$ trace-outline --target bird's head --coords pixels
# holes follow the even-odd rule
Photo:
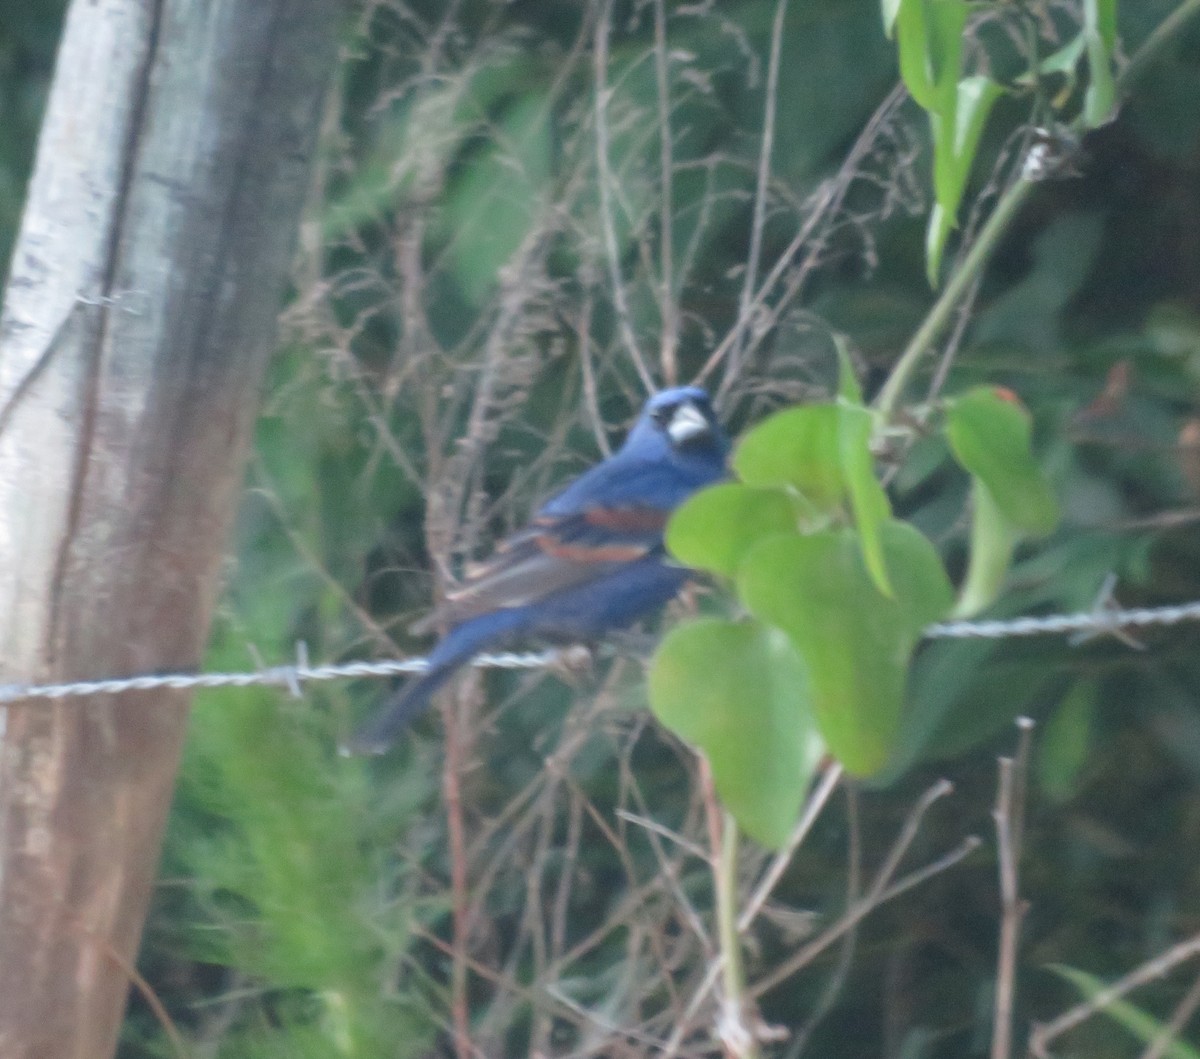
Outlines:
[[[718,421],[707,392],[699,387],[685,386],[662,391],[649,398],[638,422],[627,439],[626,448],[658,448],[665,444],[669,450],[680,455],[723,462],[728,449],[727,439]]]

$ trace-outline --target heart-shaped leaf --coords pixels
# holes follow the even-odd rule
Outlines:
[[[733,459],[733,467],[745,483],[762,487],[789,486],[798,494],[798,520],[803,529],[822,529],[830,517],[853,515],[867,566],[880,591],[887,595],[892,591],[879,538],[879,525],[892,514],[887,496],[876,476],[870,446],[874,425],[873,413],[864,406],[842,397],[835,403],[811,405],[779,412],[745,435]],[[852,372],[847,382],[848,360],[843,360],[843,386],[852,392],[854,385]],[[850,512],[844,508],[848,499]]]
[[[685,565],[733,577],[742,557],[754,544],[768,536],[795,531],[797,520],[793,502],[781,489],[755,487],[734,483],[723,483],[701,491],[684,503],[673,515],[668,525],[666,539],[669,551]]]
[[[949,402],[946,433],[957,461],[985,485],[1000,514],[1024,534],[1039,535],[1051,532],[1058,520],[1058,507],[1048,483],[1031,455],[1031,420],[1023,406],[1008,392],[989,387],[977,387]]]
[[[669,633],[656,652],[649,675],[649,698],[653,710],[662,723],[701,751],[709,762],[718,794],[743,831],[775,850],[786,844],[823,748],[812,720],[803,664],[787,637],[754,621],[703,619],[677,627]]]
[[[776,413],[757,425],[741,439],[732,459],[733,468],[743,483],[758,486],[790,486],[818,511],[832,511],[839,507],[845,493],[843,481],[839,434],[840,415],[837,406],[830,404],[816,404],[788,409]]]
[[[891,515],[891,508],[886,493],[876,476],[870,446],[873,423],[872,412],[861,406],[842,402],[838,404],[840,455],[844,480],[849,493],[863,556],[871,576],[879,590],[886,596],[893,595],[880,535],[880,527]]]
[[[953,616],[960,620],[976,615],[995,601],[1006,578],[1018,537],[1010,523],[1000,511],[987,487],[978,477],[972,480],[972,497],[970,546],[968,568],[959,593]]]
[[[850,530],[827,530],[805,536],[776,537],[758,544],[743,560],[738,578],[739,594],[754,615],[787,633],[803,658],[817,723],[831,751],[856,775],[867,776],[883,767],[894,743],[902,710],[909,657],[924,629],[947,613],[954,595],[938,556],[929,541],[909,525],[889,520],[880,526],[883,551],[892,579],[894,598],[884,597],[866,569],[858,536]]]

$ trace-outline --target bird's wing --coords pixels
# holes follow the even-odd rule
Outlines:
[[[681,467],[672,463],[669,457],[643,458],[624,453],[619,453],[588,470],[544,503],[538,511],[539,516],[565,517],[599,508],[621,509],[646,507],[662,511],[672,509],[705,482],[696,480]]]
[[[663,533],[670,511],[642,505],[616,507],[594,506],[570,515],[540,514],[529,526],[501,542],[491,557],[468,568],[464,582],[431,614],[412,628],[416,634],[444,625],[453,626],[489,611],[530,605],[559,592],[593,582],[661,548]]]

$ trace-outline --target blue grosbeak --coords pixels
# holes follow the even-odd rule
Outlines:
[[[693,492],[724,477],[728,445],[705,391],[692,386],[662,391],[651,398],[619,451],[587,472],[543,505],[528,526],[502,541],[491,558],[470,568],[462,586],[414,630],[449,629],[428,657],[428,669],[393,696],[354,738],[347,749],[361,753],[383,753],[411,721],[426,709],[433,694],[477,654],[531,639],[561,643],[590,642],[656,611],[677,594],[692,572],[670,563],[664,548],[664,529],[671,512]]]

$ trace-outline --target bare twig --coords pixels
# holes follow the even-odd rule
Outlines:
[[[788,1059],[795,1059],[802,1054],[817,1027],[833,1007],[846,982],[853,960],[857,937],[857,929],[851,929],[845,935],[839,955],[816,1003],[802,1027],[796,1032],[788,1052]],[[862,867],[862,842],[857,787],[849,783],[846,787],[848,831],[848,858],[846,896],[847,909],[852,908],[860,898]]]
[[[902,85],[898,85],[878,107],[859,136],[836,176],[822,183],[807,203],[807,217],[760,285],[745,314],[740,313],[733,328],[714,349],[698,374],[697,381],[705,380],[741,341],[746,328],[753,323],[751,336],[741,355],[742,365],[763,335],[770,333],[782,314],[800,293],[819,261],[824,240],[818,233],[826,231],[840,210],[845,197],[869,150],[906,96]],[[726,397],[736,380],[735,374],[727,371],[718,392],[718,398]],[[806,245],[809,250],[802,264],[794,267],[795,258]],[[782,282],[783,290],[773,302],[769,302]]]
[[[738,921],[738,930],[743,933],[749,929],[786,870],[800,845],[809,832],[843,775],[845,769],[834,760],[825,769],[823,776],[811,795],[785,847],[774,858],[747,903]]]
[[[656,74],[660,152],[660,263],[661,275],[659,299],[662,322],[660,344],[660,361],[663,378],[667,386],[674,386],[678,378],[677,353],[679,325],[674,275],[673,220],[673,153],[670,94],[670,57],[667,45],[665,0],[654,0],[654,50]]]
[[[926,866],[911,873],[876,895],[869,894],[820,936],[774,968],[768,975],[753,985],[750,992],[756,998],[764,994],[808,964],[876,908],[954,866],[980,846],[978,836],[968,836],[955,848]]]
[[[579,321],[575,328],[579,346],[582,383],[582,389],[588,422],[600,453],[606,458],[610,455],[612,450],[605,432],[599,406],[599,401],[591,348],[591,333],[593,306],[593,298],[589,284],[585,295]]]
[[[775,16],[773,21],[765,91],[763,125],[757,171],[753,212],[750,234],[750,243],[739,301],[738,319],[736,329],[740,339],[732,347],[726,377],[737,376],[743,352],[743,344],[740,338],[750,325],[750,317],[761,256],[763,232],[765,224],[768,186],[777,112],[779,71],[783,32],[787,9],[787,0],[777,0]]]
[[[1028,905],[1019,898],[1019,864],[1023,837],[1025,786],[1033,723],[1029,718],[1018,718],[1018,748],[1013,758],[1000,758],[997,803],[993,813],[997,837],[1001,901],[1001,926],[997,965],[991,1059],[1010,1059],[1016,976],[1016,963],[1020,931]]]
[[[920,827],[925,815],[935,802],[953,792],[953,784],[942,778],[929,787],[922,795],[909,813],[899,834],[876,876],[868,893],[868,899],[880,895],[890,882],[919,831]]]
[[[632,328],[631,317],[620,268],[620,259],[612,201],[607,110],[609,91],[607,86],[608,44],[611,27],[612,0],[605,0],[595,26],[593,66],[595,82],[594,99],[597,180],[602,228],[618,325],[626,351],[648,394],[657,388],[642,355]]]
[[[467,860],[465,848],[465,829],[460,781],[464,766],[464,738],[465,720],[461,707],[464,695],[445,696],[442,712],[446,749],[442,775],[443,795],[447,817],[451,871],[452,928],[451,1007],[454,1046],[457,1059],[473,1059],[467,991],[468,956],[470,943],[470,920],[467,886]]]
[[[1200,977],[1197,978],[1176,1007],[1170,1018],[1139,1059],[1161,1059],[1177,1040],[1187,1024],[1200,1006]]]
[[[129,981],[141,996],[164,1031],[173,1053],[179,1059],[189,1059],[190,1053],[179,1030],[159,997],[150,984],[134,965],[125,959],[108,940],[94,931],[85,931],[95,944],[100,947],[105,957],[114,964]]]
[[[1163,977],[1178,965],[1200,954],[1200,934],[1177,944],[1150,960],[1049,1023],[1035,1025],[1030,1036],[1029,1053],[1039,1059],[1048,1059],[1050,1044],[1059,1037],[1073,1029],[1110,1004],[1143,984]]]
[[[725,813],[722,822],[719,853],[714,862],[714,886],[716,894],[719,947],[721,956],[723,990],[716,1034],[724,1044],[729,1054],[737,1059],[756,1059],[760,1054],[757,1038],[748,1009],[740,939],[737,927],[738,862],[738,826],[731,814]]]

